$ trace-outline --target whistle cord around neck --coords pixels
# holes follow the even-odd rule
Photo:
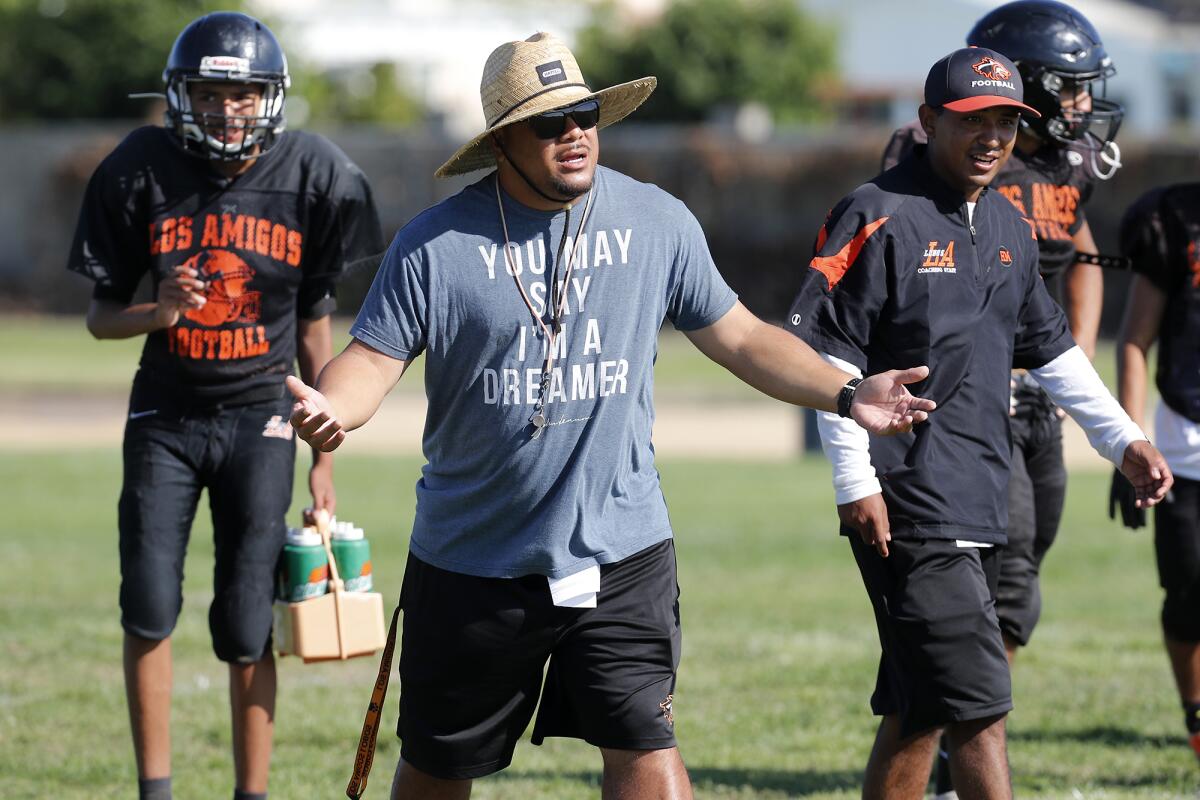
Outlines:
[[[561,322],[568,293],[567,288],[572,277],[582,235],[586,227],[598,188],[594,182],[588,196],[568,256],[561,283],[563,288],[558,288],[558,276],[569,230],[570,206],[565,207],[566,217],[560,245],[551,268],[549,292],[550,327],[538,314],[520,279],[509,249],[510,240],[500,188],[498,172],[495,183],[495,191],[504,240],[501,246],[504,254],[506,268],[512,277],[520,295],[535,323],[545,336],[546,354],[543,364],[538,401],[530,421],[534,428],[533,438],[537,438],[547,422],[543,412],[556,352],[557,337],[561,330]]]

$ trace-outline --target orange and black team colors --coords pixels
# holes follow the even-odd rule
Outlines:
[[[1076,248],[1073,238],[1086,221],[1084,207],[1093,192],[1095,180],[1083,153],[1071,147],[1043,147],[1031,156],[1014,150],[990,187],[1008,199],[1033,228],[1039,243],[1039,269],[1055,299],[1062,303],[1062,289],[1059,278],[1076,261]],[[926,144],[926,136],[916,120],[894,131],[883,156],[883,169],[893,167],[917,146]]]
[[[186,311],[175,326],[148,334],[133,394],[153,407],[155,402],[245,403],[280,395],[282,376],[290,374],[296,354],[296,320],[324,317],[334,309],[335,281],[349,263],[380,254],[385,249],[371,192],[360,170],[334,144],[303,132],[283,132],[277,144],[261,156],[253,169],[231,180],[222,177],[202,159],[180,158],[178,146],[163,127],[144,127],[135,131],[99,166],[87,189],[68,267],[96,281],[95,298],[129,303],[147,272],[154,287],[178,266],[192,268],[204,283],[205,306]],[[190,397],[178,397],[184,386]]]

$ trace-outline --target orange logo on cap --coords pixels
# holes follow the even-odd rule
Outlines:
[[[989,56],[984,56],[976,63],[972,65],[972,69],[980,75],[988,79],[1004,81],[1010,79],[1012,75],[1011,71],[1004,65],[995,59]]]

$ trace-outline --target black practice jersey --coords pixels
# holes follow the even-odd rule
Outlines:
[[[992,183],[991,188],[1011,200],[1022,215],[1034,222],[1039,242],[1039,268],[1056,298],[1061,304],[1061,290],[1056,279],[1075,261],[1076,251],[1072,238],[1085,222],[1084,206],[1093,192],[1095,180],[1081,153],[1073,149],[1054,146],[1044,146],[1032,155],[1023,155],[1015,149]],[[887,169],[895,165],[917,144],[925,144],[927,139],[918,121],[913,121],[894,132],[884,152],[882,168]]]
[[[87,188],[67,268],[95,280],[94,298],[129,303],[145,273],[150,273],[154,289],[177,265],[191,266],[206,283],[204,307],[185,311],[176,326],[148,333],[134,385],[135,403],[201,406],[250,402],[279,395],[296,356],[297,318],[318,319],[335,309],[335,280],[349,263],[383,253],[384,243],[371,191],[361,170],[331,142],[314,134],[288,132],[246,172],[230,180],[218,174],[207,161],[182,152],[164,128],[149,126],[133,131],[98,167]]]
[[[860,187],[836,205],[818,235],[815,250],[786,327],[817,350],[844,359],[868,373],[928,364],[931,375],[912,390],[937,402],[938,410],[911,432],[889,437],[870,436],[870,456],[881,484],[893,535],[899,538],[941,538],[1003,543],[1005,539],[1011,446],[1009,426],[1009,369],[1042,367],[1073,346],[1063,310],[1050,298],[1038,273],[1038,246],[1030,223],[1000,194],[984,189],[971,212],[962,195],[935,176],[921,146],[897,166]]]
[[[1173,411],[1200,424],[1200,183],[1188,183],[1157,189],[1142,196],[1125,214],[1120,228],[1122,253],[1132,259],[1134,269],[1148,279],[1165,294],[1166,303],[1159,330],[1156,383],[1163,400]]]

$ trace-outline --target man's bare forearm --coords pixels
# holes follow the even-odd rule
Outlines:
[[[791,334],[766,322],[759,321],[748,332],[726,367],[742,380],[765,394],[785,402],[825,411],[835,411],[837,394],[851,376],[824,361],[815,351]]]
[[[717,322],[705,328],[687,332],[688,337],[706,356],[727,369],[744,382],[772,397],[790,403],[827,411],[836,410],[836,398],[841,388],[851,376],[827,363],[809,346],[791,334],[762,321],[739,302]]]
[[[354,340],[344,351],[330,361],[321,372],[315,388],[324,395],[332,407],[341,426],[348,431],[361,427],[375,414],[384,398],[400,378],[409,362],[391,358]]]
[[[106,301],[93,300],[89,308],[86,321],[88,331],[97,339],[124,339],[146,334],[164,327],[157,317],[157,304],[152,302],[126,306]]]
[[[310,385],[314,383],[321,371],[330,361],[333,355],[332,344],[332,329],[330,317],[326,316],[316,319],[299,319],[297,325],[297,364],[301,380]],[[313,466],[331,465],[333,454],[313,449]]]
[[[1139,345],[1126,341],[1118,343],[1117,357],[1118,361],[1118,400],[1129,415],[1143,430],[1147,430],[1144,419],[1146,402],[1148,375],[1147,354]]]
[[[1076,342],[1089,358],[1094,357],[1102,307],[1103,285],[1103,276],[1101,268],[1090,264],[1076,263],[1068,270],[1065,281],[1066,307],[1070,329]]]

